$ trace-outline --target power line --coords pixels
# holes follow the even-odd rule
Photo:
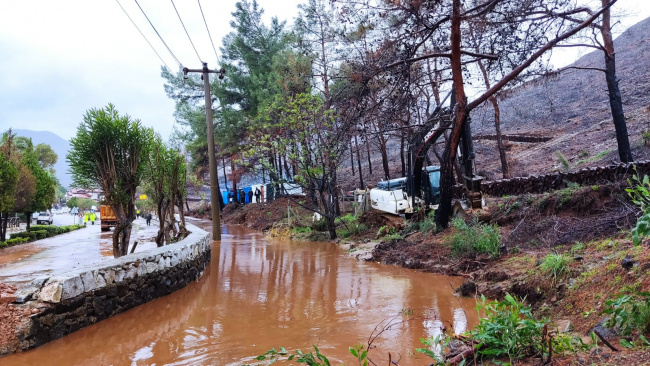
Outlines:
[[[167,49],[179,66],[183,66],[182,65],[173,53],[169,47],[163,39],[150,20],[140,5],[137,0],[135,0],[136,3],[156,33]]]
[[[157,56],[158,56],[161,61],[170,72],[171,70],[152,45],[145,36],[126,11],[122,6],[119,1],[120,0],[116,0],[116,1],[125,14],[132,23],[143,37]]]
[[[173,1],[174,0],[171,0],[171,2],[174,8],[183,27],[194,50],[201,63],[202,63],[201,57],[199,56],[198,52],[195,47],[187,30],[175,5]]]
[[[209,30],[206,20],[204,16],[200,2],[200,0],[197,0],[206,28],[216,57],[217,58],[217,62],[219,62],[219,57],[218,55],[212,39]]]

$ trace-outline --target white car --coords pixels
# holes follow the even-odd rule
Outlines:
[[[41,224],[52,225],[53,223],[53,216],[49,211],[45,211],[43,212],[39,212],[37,219],[37,224]]]

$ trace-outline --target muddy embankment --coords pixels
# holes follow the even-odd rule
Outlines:
[[[486,197],[490,215],[480,215],[487,221],[481,224],[496,227],[500,236],[499,254],[457,253],[450,243],[459,230],[453,227],[437,233],[431,226],[433,219],[426,218],[418,223],[375,211],[370,211],[350,222],[340,222],[338,227],[341,237],[335,241],[358,260],[369,260],[426,272],[463,276],[468,280],[456,290],[463,296],[502,299],[507,292],[525,300],[539,317],[547,317],[567,330],[584,339],[597,325],[605,336],[617,342],[616,334],[602,327],[606,301],[626,292],[650,290],[650,241],[636,247],[632,244],[630,232],[641,212],[630,200],[625,190],[628,182],[620,182],[588,186],[571,185],[567,188],[546,193],[499,197]],[[287,201],[258,207],[234,207],[229,211],[224,211],[224,221],[241,224],[260,230],[269,230],[279,223],[286,224]],[[608,360],[596,355],[588,359],[597,364],[618,360],[634,364],[644,357],[638,350],[632,353],[612,354]],[[557,273],[547,270],[544,263],[550,255],[561,259],[563,267]],[[310,223],[295,222],[288,234],[307,239],[296,227],[314,225]],[[347,237],[343,237],[355,225],[360,228]]]

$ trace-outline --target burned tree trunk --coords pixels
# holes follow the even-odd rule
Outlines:
[[[350,156],[351,166],[352,176],[356,175],[355,174],[354,157],[354,150],[352,140],[350,140]]]
[[[359,182],[360,186],[359,187],[360,189],[364,189],[364,184],[362,170],[361,166],[360,151],[357,136],[355,133],[354,138],[356,151],[358,167],[359,177]]]
[[[379,144],[382,160],[382,164],[384,172],[384,176],[386,180],[390,180],[390,175],[388,158],[387,154],[386,141],[381,136],[380,139]]]
[[[400,139],[400,153],[402,177],[406,176],[406,167],[405,156],[404,145],[405,139],[403,134],[401,134]]]
[[[605,71],[612,117],[615,129],[620,161],[626,163],[633,161],[622,103],[622,98],[616,74],[616,66],[614,45],[611,32],[611,19],[610,10],[608,7],[603,13],[603,18],[601,32],[603,38],[605,51],[605,63],[606,67]],[[608,0],[602,0],[603,7],[607,6],[609,2]]]
[[[372,174],[372,164],[370,150],[370,146],[367,137],[364,137],[366,147],[367,151],[367,155],[369,170],[369,174]]]
[[[497,147],[501,161],[502,171],[503,178],[510,178],[509,170],[505,150],[503,143],[502,138],[500,127],[500,109],[496,98],[493,94],[489,99],[493,107],[494,111],[494,120],[495,126]],[[487,89],[490,89],[490,83],[489,76],[483,62],[479,60],[478,65],[481,71],[484,78],[484,82]]]
[[[453,13],[451,21],[451,64],[454,93],[456,98],[455,113],[455,118],[449,140],[446,145],[442,156],[440,185],[441,199],[439,208],[436,212],[435,219],[436,225],[438,229],[443,229],[447,228],[451,214],[453,194],[454,178],[454,163],[458,146],[469,111],[464,88],[461,59],[461,24],[462,20],[461,11],[461,0],[453,0]]]

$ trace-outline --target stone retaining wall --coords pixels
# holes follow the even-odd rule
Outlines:
[[[550,141],[553,137],[538,136],[528,135],[502,135],[502,141],[522,142],[527,143],[538,143]],[[495,135],[481,135],[473,137],[476,140],[488,140],[497,141],[497,136]]]
[[[173,292],[200,278],[211,258],[211,242],[209,233],[191,225],[187,225],[192,234],[178,243],[105,261],[49,278],[34,281],[30,286],[20,289],[17,294],[16,306],[31,314],[16,331],[17,341],[7,345],[0,345],[0,354],[30,349],[59,338],[109,317]]]
[[[543,175],[534,175],[527,177],[522,177],[492,181],[484,181],[481,185],[481,192],[493,196],[500,197],[506,195],[516,195],[526,193],[542,193],[567,187],[567,182],[571,182],[583,185],[596,185],[630,178],[636,171],[639,175],[650,174],[650,161],[641,161],[636,163],[612,165],[600,167],[586,168],[579,170],[565,173],[561,172]],[[462,191],[462,186],[455,186],[456,197],[460,195]]]

